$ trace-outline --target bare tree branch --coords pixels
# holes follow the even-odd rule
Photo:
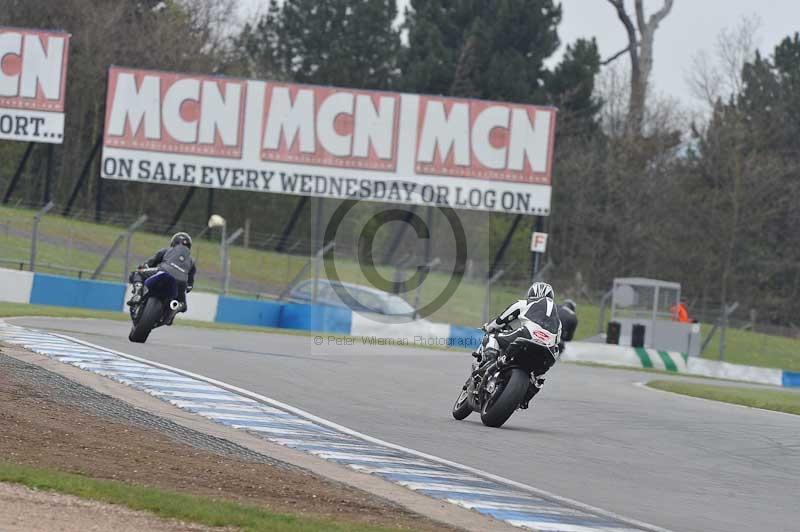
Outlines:
[[[614,61],[623,55],[629,52],[631,46],[629,45],[623,49],[606,59],[600,62],[600,66],[606,66]],[[638,46],[638,41],[636,45]]]

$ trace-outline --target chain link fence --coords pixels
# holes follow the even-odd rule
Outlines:
[[[330,203],[322,210],[312,209],[311,231],[300,231],[290,235],[254,231],[246,220],[238,237],[224,253],[222,239],[234,234],[239,227],[211,227],[182,223],[173,228],[168,217],[149,217],[132,235],[127,253],[126,230],[141,218],[138,213],[102,213],[99,225],[95,212],[75,211],[65,218],[57,207],[42,217],[36,237],[35,271],[79,278],[124,282],[130,270],[168,244],[169,235],[178,230],[188,231],[195,239],[193,254],[198,264],[197,289],[219,293],[225,291],[225,256],[229,262],[227,293],[238,297],[268,299],[291,299],[307,297],[292,290],[305,281],[339,282],[371,290],[395,294],[427,319],[476,327],[501,311],[514,300],[523,296],[534,275],[532,262],[497,256],[504,232],[494,233],[491,216],[480,213],[446,213],[437,209],[418,209],[416,223],[409,223],[394,206],[370,205],[342,213],[342,203]],[[580,273],[561,268],[545,257],[537,276],[553,284],[560,300],[569,297],[579,302],[583,335],[602,333],[609,313],[602,314],[605,290],[591,290]],[[34,242],[34,217],[40,206],[19,204],[0,207],[0,267],[23,270],[31,270],[31,249]],[[728,317],[728,327],[771,335],[800,338],[800,327],[776,326],[762,319],[755,310],[741,306]],[[714,324],[721,318],[721,304],[688,299],[690,315],[703,323]],[[512,245],[524,245],[529,235],[521,229]],[[323,259],[318,252],[328,245]]]

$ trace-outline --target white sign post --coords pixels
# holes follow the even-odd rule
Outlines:
[[[60,32],[45,31],[0,27],[0,139],[55,144],[62,144],[64,133],[64,110],[70,34]]]
[[[164,184],[435,206],[537,215],[549,215],[556,109],[549,107],[427,96],[115,68],[110,69],[102,164],[103,178],[154,184]]]
[[[534,232],[531,239],[531,252],[536,253],[542,254],[546,252],[548,236],[548,233]]]

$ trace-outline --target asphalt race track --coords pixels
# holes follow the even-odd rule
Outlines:
[[[485,428],[475,413],[463,423],[453,420],[449,411],[467,374],[470,358],[467,353],[366,345],[342,346],[324,341],[317,347],[312,337],[248,333],[180,327],[156,330],[145,346],[127,342],[129,327],[125,322],[28,318],[7,321],[39,329],[52,331],[217,379],[289,404],[371,436],[478,468],[568,498],[675,531],[724,532],[764,530],[795,531],[800,521],[800,418],[667,394],[634,385],[653,378],[654,374],[562,364],[551,370],[544,389],[527,412],[517,412],[502,430]]]

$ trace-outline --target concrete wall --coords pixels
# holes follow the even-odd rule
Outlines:
[[[0,301],[19,303],[29,303],[34,280],[34,274],[30,272],[4,269],[0,269]]]

